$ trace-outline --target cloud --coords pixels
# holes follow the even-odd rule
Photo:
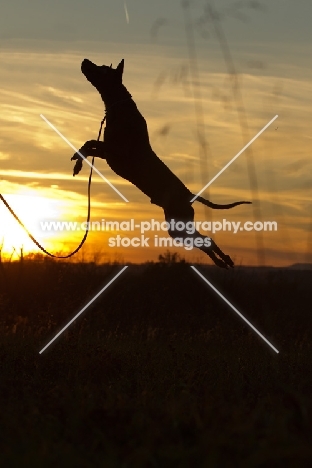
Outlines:
[[[10,158],[10,154],[9,153],[1,152],[0,150],[0,160],[6,160]]]

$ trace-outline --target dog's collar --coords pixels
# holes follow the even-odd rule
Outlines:
[[[113,104],[108,107],[106,107],[105,112],[105,116],[109,110],[117,104],[122,102],[127,101],[133,98],[132,97],[131,95],[130,97],[128,97],[124,99],[114,102]]]

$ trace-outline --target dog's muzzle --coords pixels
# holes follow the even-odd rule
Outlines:
[[[81,67],[81,71],[84,73],[88,71],[94,67],[94,65],[90,60],[86,59],[85,58],[82,62]]]

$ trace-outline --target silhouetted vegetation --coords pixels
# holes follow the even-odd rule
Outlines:
[[[63,263],[51,260],[30,261],[3,263],[0,287],[1,337],[0,354],[1,369],[0,390],[2,404],[0,422],[2,466],[119,467],[225,467],[308,466],[312,456],[309,441],[311,430],[311,346],[310,341],[311,317],[309,305],[312,272],[272,268],[238,268],[231,272],[199,264],[198,269],[279,349],[280,354],[275,353],[183,262],[130,266],[42,355],[38,353],[72,317],[121,269],[121,265],[106,265]]]
[[[159,263],[164,264],[168,264],[185,263],[185,259],[181,257],[179,253],[175,252],[171,253],[168,249],[164,254],[160,254],[158,257]]]

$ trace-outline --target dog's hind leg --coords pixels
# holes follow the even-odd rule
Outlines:
[[[211,243],[211,247],[207,248],[207,247],[202,248],[201,250],[211,257],[215,263],[219,266],[224,268],[228,268],[228,266],[232,268],[234,267],[234,263],[230,257],[229,255],[224,254],[214,241],[210,238]],[[215,255],[216,254],[221,258],[216,260],[220,263],[216,263],[215,259],[213,259],[211,255],[211,253],[217,258]]]
[[[234,267],[234,263],[228,255],[225,255],[212,239],[199,233],[194,226],[194,210],[190,204],[186,203],[181,206],[171,206],[168,208],[164,209],[166,221],[169,223],[170,227],[168,231],[169,235],[174,238],[182,238],[184,241],[186,238],[197,239],[202,239],[202,246],[197,247],[209,256],[216,265],[222,268]],[[173,219],[176,224],[179,220],[183,222],[185,226],[184,230],[172,229],[171,223]],[[193,225],[193,229],[189,228]]]

